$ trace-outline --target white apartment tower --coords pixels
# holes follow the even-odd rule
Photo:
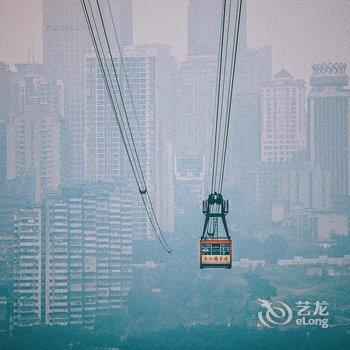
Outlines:
[[[40,324],[41,320],[42,300],[41,250],[42,248],[41,235],[42,231],[41,222],[41,211],[38,207],[34,209],[21,209],[15,212],[14,217],[14,234],[15,238],[14,243],[13,270],[13,321],[15,326],[32,326]]]
[[[86,171],[85,176],[86,180],[91,182],[102,181],[114,181],[120,177],[122,173],[124,150],[117,121],[112,108],[104,83],[98,62],[95,56],[88,56],[86,59]],[[108,68],[112,73],[114,66],[119,72],[119,60],[115,58],[112,62],[108,62]],[[116,80],[112,76],[113,84],[117,90]]]
[[[284,162],[292,160],[298,153],[306,148],[306,121],[305,88],[305,82],[301,80],[296,80],[284,69],[283,69],[275,75],[272,81],[263,84],[261,99],[261,162]]]
[[[107,184],[84,185],[68,189],[63,189],[60,193],[48,195],[45,202],[45,243],[46,249],[44,261],[45,265],[45,314],[44,319],[46,324],[81,324],[89,328],[93,327],[96,317],[110,312],[121,307],[123,299],[131,287],[132,232],[131,219],[132,209],[127,189],[120,182]]]
[[[170,47],[166,45],[151,44],[126,47],[124,60],[127,80],[124,81],[124,92],[128,113],[131,117],[133,127],[136,131],[141,164],[144,170],[148,187],[153,198],[156,212],[160,225],[165,232],[169,233],[174,231],[174,220],[173,215],[174,211],[173,154],[173,148],[176,102],[175,90],[176,82],[176,60],[171,54]],[[140,225],[138,230],[139,234],[143,235],[144,210],[140,209]],[[140,208],[142,204],[138,195]],[[134,116],[133,108],[134,106],[136,114]],[[150,228],[148,223],[148,235]]]
[[[115,68],[117,72],[126,110],[132,131],[142,170],[150,193],[153,198],[161,227],[167,232],[172,232],[174,224],[173,214],[172,147],[172,127],[174,111],[172,107],[173,95],[171,87],[174,82],[175,59],[170,55],[170,49],[167,45],[148,45],[130,46],[126,48],[122,64],[120,57],[113,58],[113,68],[111,60],[106,63],[110,72]],[[152,231],[141,198],[135,188],[135,184],[124,148],[116,119],[110,104],[109,97],[105,88],[103,78],[96,58],[88,56],[86,60],[86,101],[87,157],[86,178],[90,181],[113,181],[122,175],[129,180],[135,205],[134,220],[136,237],[152,236]],[[113,86],[117,89],[117,83],[112,73]]]

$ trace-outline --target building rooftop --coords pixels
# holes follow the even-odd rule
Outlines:
[[[283,69],[279,71],[274,77],[274,79],[293,79],[293,76],[285,69]]]
[[[338,88],[343,88],[349,84],[349,79],[346,73],[346,67],[347,67],[346,63],[318,63],[312,65],[313,74],[310,78],[310,85],[313,87],[321,88],[326,86],[331,87],[329,86],[334,86]]]

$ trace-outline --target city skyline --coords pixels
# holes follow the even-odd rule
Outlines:
[[[220,349],[289,349],[315,350],[349,342],[350,306],[349,292],[350,240],[350,123],[349,48],[346,44],[350,28],[346,13],[350,6],[345,1],[255,0],[84,0],[2,0],[0,19],[5,38],[0,39],[0,343],[4,350],[61,350]],[[297,323],[301,305],[312,306],[314,317],[305,321],[323,321],[308,328]],[[279,300],[294,320],[276,316],[269,328],[270,305],[274,311]],[[21,25],[11,28],[11,18],[23,18]],[[40,37],[32,46],[34,32]],[[42,50],[43,62],[37,62]]]
[[[247,36],[249,48],[254,49],[267,45],[271,45],[273,50],[273,73],[275,74],[284,66],[294,76],[299,79],[307,80],[311,72],[310,65],[315,62],[328,61],[340,61],[349,63],[350,49],[348,45],[342,45],[342,39],[350,36],[350,22],[347,17],[350,12],[350,4],[347,0],[307,2],[299,0],[290,0],[286,1],[272,0],[261,1],[257,0],[247,0],[248,24]],[[5,34],[0,38],[0,60],[13,64],[27,61],[33,54],[37,62],[42,62],[42,9],[41,0],[3,0],[0,5],[0,31]],[[181,60],[185,59],[187,44],[187,10],[188,0],[134,0],[134,44],[155,43],[172,45],[173,54]],[[22,19],[21,27],[17,27],[17,17]],[[14,47],[13,42],[19,43]]]

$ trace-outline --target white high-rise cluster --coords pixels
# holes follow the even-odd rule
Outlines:
[[[87,327],[93,327],[96,318],[122,306],[122,302],[131,285],[132,271],[132,229],[131,222],[132,208],[126,188],[115,184],[102,184],[82,186],[63,190],[58,193],[48,195],[42,208],[19,210],[15,216],[15,233],[17,238],[15,242],[14,279],[14,325],[18,326],[33,325],[42,323],[54,325],[81,324]]]

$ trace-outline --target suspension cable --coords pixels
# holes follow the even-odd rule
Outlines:
[[[129,120],[123,95],[119,81],[114,62],[110,44],[109,42],[107,33],[104,21],[102,14],[99,0],[96,0],[98,11],[100,18],[105,38],[108,50],[111,60],[114,74],[116,78],[117,85],[122,106],[122,110],[124,111],[127,124],[129,130],[133,148],[136,156],[137,163],[140,169],[142,180],[144,184],[144,189],[143,191],[147,189],[147,186],[145,178],[143,174],[139,157],[137,151],[133,135],[131,131],[131,128]]]
[[[214,146],[212,167],[211,193],[221,193],[222,191],[226,160],[229,130],[231,113],[232,109],[233,91],[235,76],[240,22],[241,18],[242,0],[236,0],[235,21],[233,34],[230,29],[231,25],[232,0],[223,0],[220,39],[217,75],[217,80],[215,100],[215,123]],[[231,41],[233,45],[232,49],[229,48]],[[226,77],[228,72],[228,80]]]
[[[165,239],[157,219],[151,199],[148,193],[145,178],[143,174],[141,165],[134,140],[126,109],[116,69],[114,64],[112,52],[103,18],[101,9],[99,4],[99,0],[96,0],[99,14],[113,69],[114,76],[118,86],[119,98],[121,101],[121,109],[120,107],[116,93],[114,89],[112,80],[107,61],[90,1],[88,0],[91,15],[95,28],[95,32],[91,21],[89,11],[86,5],[85,0],[81,0],[83,10],[96,55],[105,85],[117,123],[130,165],[134,177],[140,193],[148,217],[157,239],[161,246],[169,253],[172,251]],[[127,121],[127,129],[124,123],[123,113]],[[131,141],[129,138],[130,134]],[[113,99],[113,94],[115,99]]]
[[[102,68],[104,72],[107,79],[107,82],[111,87],[109,91],[113,93],[119,114],[122,115],[119,105],[118,99],[115,91],[113,88],[113,83],[110,72],[108,67],[108,63],[100,35],[99,34],[97,25],[90,0],[88,0],[88,3],[91,14],[92,21],[94,25],[97,39],[96,44],[98,44],[100,47],[104,65],[104,67],[102,63]],[[130,144],[129,136],[127,132],[122,118],[117,118],[118,126],[120,125],[120,130],[122,137],[123,142],[126,149],[128,158],[130,157],[129,161],[130,161],[131,165],[135,170],[136,175],[135,176],[139,191],[146,185],[142,181],[142,176],[140,175],[140,171],[138,167],[134,165],[135,163],[135,157],[132,151],[130,151],[126,144]]]
[[[136,110],[129,82],[129,78],[128,78],[126,70],[122,51],[120,43],[114,18],[112,8],[110,4],[110,0],[107,0],[108,9],[110,18],[112,24],[113,30],[114,35],[118,50],[120,60],[120,64],[124,75],[127,91],[128,94],[130,99],[132,110],[134,118],[136,121],[138,131],[139,133],[141,129],[140,126],[139,119],[137,116]],[[147,158],[147,150],[146,146],[142,138],[139,141],[141,145],[145,155]],[[153,181],[152,180],[154,187],[155,185],[155,177],[153,174],[152,167],[149,168],[150,172],[150,176]]]
[[[220,33],[219,56],[218,60],[217,81],[216,101],[215,122],[214,148],[213,154],[212,173],[212,177],[211,192],[213,193],[216,182],[216,176],[217,168],[216,164],[217,154],[217,150],[219,145],[218,140],[219,116],[219,105],[221,86],[222,66],[223,52],[224,34],[226,10],[226,0],[223,0],[222,11],[221,28]]]
[[[232,54],[232,67],[230,76],[229,95],[229,102],[227,107],[226,116],[225,127],[224,146],[221,167],[221,173],[219,181],[219,191],[221,194],[222,190],[224,177],[226,160],[228,139],[230,122],[230,118],[232,106],[233,95],[234,85],[234,81],[236,69],[237,56],[240,24],[241,19],[242,5],[242,0],[237,0],[236,14],[234,36],[234,48]]]

